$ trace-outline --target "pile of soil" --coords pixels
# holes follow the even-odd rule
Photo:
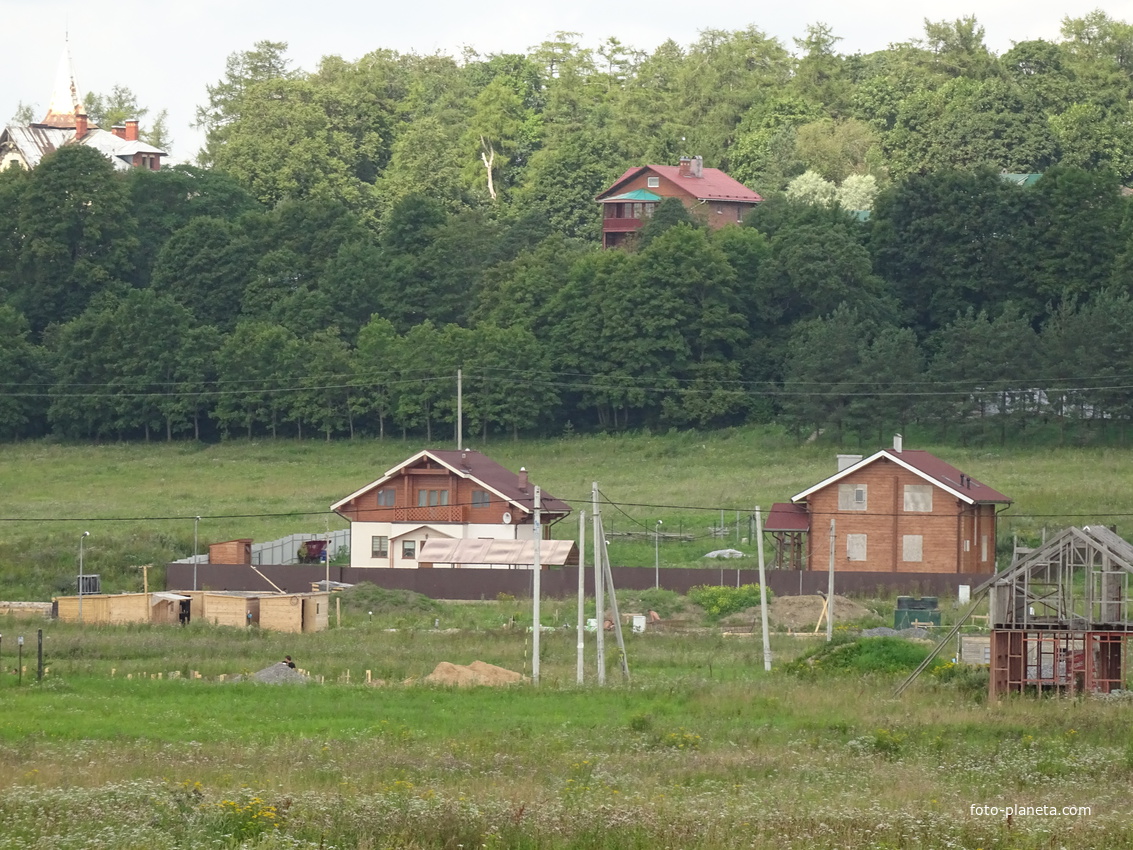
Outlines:
[[[795,630],[813,630],[821,615],[824,603],[823,598],[817,595],[775,597],[770,603],[769,620],[773,625]],[[835,594],[834,611],[834,623],[843,623],[869,617],[873,612],[854,601]],[[825,617],[822,625],[825,627]]]
[[[480,661],[476,661],[469,665],[465,666],[444,662],[439,663],[431,674],[424,678],[425,682],[447,685],[470,686],[478,685],[497,686],[513,684],[524,681],[526,677],[519,673]]]

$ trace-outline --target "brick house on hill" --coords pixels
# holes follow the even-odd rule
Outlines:
[[[331,509],[351,522],[351,566],[355,568],[380,567],[411,568],[454,565],[471,566],[513,566],[527,563],[534,536],[534,488],[525,469],[516,474],[478,452],[467,450],[424,450],[397,465],[379,478],[332,505]],[[541,493],[542,540],[550,540],[550,526],[570,514],[570,505],[547,494]],[[498,546],[491,550],[501,561],[462,560],[462,552],[483,553],[488,542],[525,542],[528,546]],[[450,544],[440,548],[451,561],[443,564],[425,560],[422,553],[439,548],[429,542]],[[558,563],[571,556],[571,544],[567,544]],[[451,544],[465,540],[470,545],[460,548]],[[484,557],[473,553],[468,559]]]
[[[745,214],[762,200],[761,196],[718,169],[704,168],[700,157],[682,157],[679,166],[646,165],[630,168],[596,198],[603,211],[603,248],[611,248],[622,244],[650,218],[660,202],[671,197],[679,198],[693,215],[709,226],[718,228],[727,224],[741,222]]]
[[[904,450],[899,434],[892,449],[884,449],[864,459],[859,455],[840,455],[838,472],[791,498],[792,504],[804,506],[809,518],[809,543],[805,566],[808,570],[828,570],[830,520],[835,520],[835,569],[840,571],[991,574],[995,572],[997,511],[1011,504],[1011,499],[924,450]]]
[[[43,120],[25,126],[10,125],[0,130],[0,170],[13,166],[30,170],[39,165],[43,157],[66,145],[77,144],[94,148],[113,163],[116,169],[125,171],[132,168],[159,169],[166,152],[139,139],[139,122],[133,118],[106,131],[90,123],[75,79],[68,50],[64,49],[50,106]]]

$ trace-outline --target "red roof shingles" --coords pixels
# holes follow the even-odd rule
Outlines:
[[[884,452],[892,457],[898,458],[927,476],[953,489],[961,492],[975,502],[1010,503],[1010,498],[960,471],[946,462],[924,450],[904,450],[900,452]]]
[[[787,503],[774,503],[763,530],[771,532],[781,531],[788,532],[804,532],[809,530],[809,513],[804,505]]]
[[[698,200],[714,200],[750,203],[754,204],[762,202],[762,197],[722,171],[712,168],[702,168],[702,177],[682,176],[680,166],[647,165],[630,168],[598,197],[601,198],[617,191],[619,186],[645,171],[650,171],[669,180]]]

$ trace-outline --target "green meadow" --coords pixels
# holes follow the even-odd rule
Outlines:
[[[721,624],[703,616],[683,596],[627,596],[626,606],[650,602],[691,623],[686,631],[626,635],[628,682],[621,675],[616,645],[608,639],[606,686],[596,684],[594,635],[586,635],[586,680],[576,683],[576,633],[563,627],[541,634],[540,680],[504,687],[454,688],[423,681],[438,663],[483,661],[531,676],[530,600],[460,604],[360,587],[343,595],[342,619],[322,634],[290,635],[209,627],[89,627],[0,616],[0,848],[178,848],[543,848],[841,848],[1109,848],[1133,845],[1133,700],[1029,697],[987,702],[986,672],[941,662],[895,699],[911,659],[877,643],[856,667],[809,655],[825,645],[821,637],[773,632],[773,669],[767,673],[750,612]],[[10,445],[0,451],[0,598],[47,599],[72,580],[81,532],[88,529],[85,566],[113,590],[140,588],[139,565],[192,553],[194,516],[201,516],[199,544],[241,536],[263,540],[339,522],[325,508],[420,448],[400,441],[336,443],[278,441],[211,445]],[[560,498],[581,503],[598,481],[608,531],[652,530],[656,518],[695,537],[692,543],[661,542],[661,566],[697,564],[721,518],[734,535],[736,517],[790,496],[832,472],[837,446],[796,444],[775,430],[749,429],[734,432],[501,442],[483,448]],[[1127,452],[1110,448],[952,448],[922,444],[906,435],[906,447],[930,449],[1017,500],[1005,516],[1001,551],[1015,533],[1033,540],[1070,522],[1124,525],[1133,510],[1126,483]],[[269,666],[288,653],[313,677],[305,684],[266,685],[234,680]],[[653,565],[653,541],[612,537],[615,563]],[[546,599],[544,623],[573,623],[575,599]],[[885,623],[892,601],[859,600],[876,612],[862,626]],[[37,681],[35,649],[42,627],[47,676]],[[17,635],[25,636],[23,677],[14,674]]]

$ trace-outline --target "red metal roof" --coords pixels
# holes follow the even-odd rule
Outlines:
[[[879,451],[792,497],[792,502],[799,502],[806,499],[811,493],[837,482],[855,471],[884,458],[912,471],[970,504],[979,503],[1012,503],[1011,498],[961,472],[950,464],[923,450],[907,450],[899,451],[887,449]]]
[[[404,469],[416,466],[430,458],[448,468],[455,474],[475,480],[500,496],[516,507],[530,514],[534,509],[534,482],[521,487],[520,476],[504,467],[477,451],[467,450],[424,450],[389,470],[381,477],[332,505],[331,509],[336,511],[358,497],[380,486]],[[569,504],[541,490],[541,510],[548,515],[568,515],[572,510]]]
[[[616,191],[621,184],[646,171],[652,172],[664,177],[698,200],[711,200],[754,203],[762,202],[762,197],[722,171],[714,168],[703,168],[700,177],[680,175],[680,166],[646,165],[628,169],[607,189],[597,197],[601,200],[607,200],[606,196]]]
[[[764,527],[765,531],[803,532],[809,530],[809,515],[804,504],[774,503]]]

